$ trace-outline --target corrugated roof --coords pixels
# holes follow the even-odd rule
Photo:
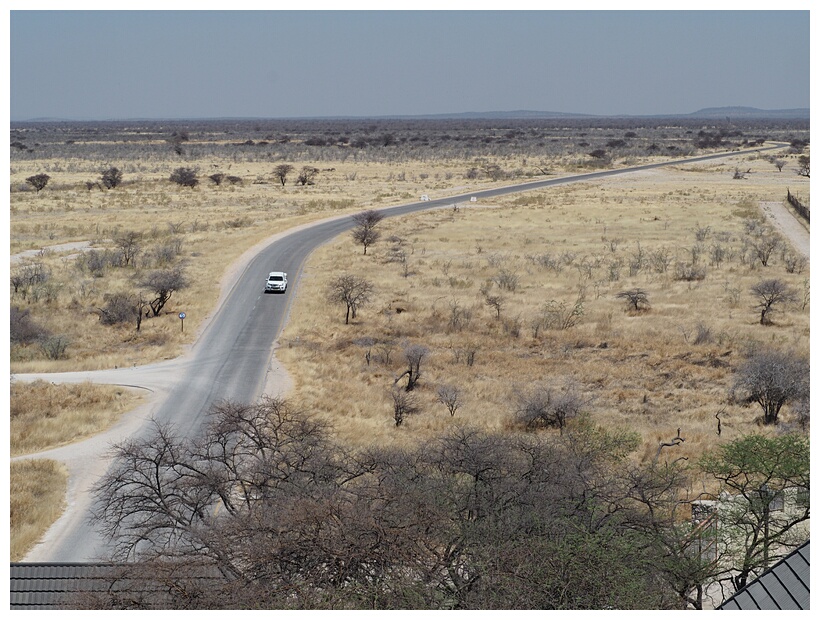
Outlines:
[[[144,571],[139,570],[139,564],[78,563],[10,563],[10,609],[50,609],[71,608],[79,603],[76,597],[81,594],[110,593],[114,599],[127,593],[125,599],[130,604],[163,607],[168,605],[168,582],[191,580],[200,585],[209,580],[219,580],[219,575],[212,565],[166,564],[167,572],[157,571],[155,566]]]
[[[112,565],[85,563],[10,563],[10,609],[51,609],[60,608],[73,593],[82,592],[104,591],[110,586],[109,582],[101,578]]]
[[[806,543],[800,547],[722,604],[718,609],[731,610],[810,610],[810,542]]]

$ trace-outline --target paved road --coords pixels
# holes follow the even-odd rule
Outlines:
[[[66,463],[70,473],[68,509],[26,558],[30,562],[82,562],[97,559],[105,552],[105,545],[85,519],[91,507],[88,489],[105,471],[107,460],[103,458],[109,446],[128,437],[147,432],[150,418],[174,425],[180,435],[193,436],[199,431],[211,406],[222,399],[253,401],[262,394],[271,367],[274,345],[286,319],[289,301],[298,282],[302,266],[312,250],[354,226],[350,215],[332,218],[279,236],[245,264],[213,317],[188,354],[179,360],[139,368],[94,372],[49,374],[49,380],[57,382],[91,381],[143,387],[155,393],[150,403],[128,414],[110,431],[83,442],[31,456],[53,458]],[[381,210],[385,216],[396,216],[467,201],[472,197],[479,199],[596,179],[671,165],[708,161],[738,154],[733,152],[544,180],[385,208]],[[281,269],[289,274],[290,286],[286,294],[263,294],[267,272]],[[16,375],[17,380],[30,380],[43,375]],[[759,151],[782,148],[786,143],[755,150]]]

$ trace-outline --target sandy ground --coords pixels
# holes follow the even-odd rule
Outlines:
[[[18,263],[27,258],[36,258],[42,252],[54,252],[79,251],[87,249],[93,244],[89,241],[73,242],[49,246],[35,250],[27,250],[17,254],[11,255],[10,262],[12,264]]]
[[[768,221],[777,229],[790,241],[794,249],[802,255],[808,260],[810,257],[810,236],[808,225],[800,218],[796,216],[785,206],[783,202],[761,202],[760,207]]]

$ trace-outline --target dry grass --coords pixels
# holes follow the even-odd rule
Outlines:
[[[51,460],[25,460],[11,463],[10,472],[10,562],[19,562],[60,515],[65,507],[65,497],[67,481],[67,473],[63,465]]]
[[[251,246],[279,232],[304,223],[341,213],[417,200],[421,194],[449,193],[503,184],[486,179],[461,179],[469,161],[396,163],[316,162],[321,171],[315,186],[282,186],[271,177],[272,163],[243,163],[241,171],[230,170],[244,177],[244,186],[214,186],[204,178],[196,189],[180,188],[166,180],[177,163],[156,164],[144,173],[126,175],[124,184],[112,191],[85,190],[82,181],[97,174],[96,163],[81,161],[39,161],[17,164],[12,171],[12,188],[24,185],[23,178],[41,169],[60,169],[61,184],[39,192],[17,191],[11,193],[10,237],[12,254],[72,242],[92,242],[92,250],[114,249],[114,239],[130,230],[142,235],[140,260],[148,267],[150,255],[167,242],[180,241],[182,260],[192,286],[175,293],[161,316],[143,321],[140,333],[131,325],[110,328],[100,325],[98,308],[103,306],[107,292],[135,293],[137,273],[133,268],[109,268],[97,275],[77,268],[77,251],[45,251],[22,262],[41,262],[51,273],[50,285],[37,288],[38,299],[31,293],[12,293],[11,303],[30,310],[32,318],[56,334],[64,335],[70,343],[64,359],[48,360],[37,346],[14,348],[10,368],[16,373],[97,369],[147,363],[177,357],[212,311],[219,295],[219,281],[228,266]],[[181,333],[175,315],[182,309],[187,313],[185,333]],[[225,163],[206,159],[196,164],[205,170]]]
[[[123,412],[132,409],[142,399],[133,392],[118,386],[99,385],[88,383],[55,385],[44,381],[36,381],[31,383],[12,383],[10,393],[10,452],[12,456],[37,452],[76,441],[96,434],[109,427]]]
[[[295,395],[306,410],[317,411],[333,422],[341,437],[356,444],[422,440],[452,425],[467,423],[501,430],[510,424],[516,395],[534,384],[560,385],[573,380],[587,397],[589,413],[600,423],[639,430],[644,438],[643,460],[654,458],[659,442],[673,438],[679,427],[686,440],[675,456],[696,456],[721,441],[757,429],[758,411],[726,402],[733,368],[749,349],[767,344],[809,353],[809,311],[796,305],[785,310],[772,327],[760,327],[749,288],[763,277],[778,277],[801,291],[809,273],[789,274],[778,257],[765,267],[740,259],[744,236],[743,219],[758,217],[757,201],[781,200],[793,179],[779,174],[758,158],[744,157],[735,162],[632,174],[603,182],[580,184],[498,199],[478,207],[424,213],[382,223],[383,239],[364,255],[346,234],[316,252],[306,267],[278,355],[296,381]],[[423,377],[417,393],[423,412],[395,428],[388,391],[401,370],[402,342],[422,343],[432,351],[422,366]],[[339,267],[372,280],[379,293],[350,326],[343,325],[344,308],[326,305],[323,291],[330,278],[340,273]],[[584,315],[578,325],[567,330],[541,329],[535,338],[531,326],[547,301],[574,303],[581,289],[585,292]],[[675,261],[691,263],[697,230],[709,227],[698,262],[707,275],[700,281],[675,280]],[[453,419],[434,396],[440,383],[458,384],[466,393],[465,404]],[[638,286],[648,293],[652,309],[638,314],[628,312],[615,293]],[[640,252],[645,259],[665,248],[673,260],[665,274],[646,263],[630,275],[630,264]],[[394,342],[390,363],[383,363],[378,344],[372,347],[369,366],[360,338]],[[495,280],[490,291],[506,299],[499,320],[480,290]],[[719,243],[735,254],[720,265],[710,265],[709,249]],[[574,254],[571,263],[555,269],[543,268],[538,259]],[[514,291],[498,289],[499,276],[505,273],[518,279]],[[733,180],[731,173],[737,165],[753,170],[750,180]],[[711,333],[706,342],[695,344],[698,323]],[[477,348],[474,366],[465,364],[465,350]],[[471,315],[459,326],[452,323],[453,312]],[[715,414],[721,411],[722,436],[717,438]]]

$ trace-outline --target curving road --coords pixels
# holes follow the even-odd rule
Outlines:
[[[52,458],[66,463],[70,474],[67,510],[25,559],[29,562],[82,562],[102,559],[107,548],[86,519],[92,503],[88,490],[104,472],[108,462],[105,457],[108,447],[128,437],[146,433],[151,418],[174,425],[180,435],[195,435],[202,426],[207,412],[214,403],[224,399],[252,401],[261,396],[272,367],[274,345],[283,326],[302,266],[311,251],[354,226],[348,214],[302,227],[276,237],[244,265],[216,312],[188,354],[177,360],[137,368],[95,372],[55,373],[47,377],[54,382],[79,382],[88,380],[143,388],[154,394],[149,403],[126,415],[109,431],[85,441],[26,457]],[[672,165],[706,161],[741,154],[732,152],[550,179],[380,209],[385,216],[397,216],[466,201],[585,181]],[[289,273],[290,288],[285,295],[263,294],[265,276],[273,269]],[[777,143],[750,152],[782,148],[788,144]],[[16,375],[15,380],[33,380],[44,375]]]

